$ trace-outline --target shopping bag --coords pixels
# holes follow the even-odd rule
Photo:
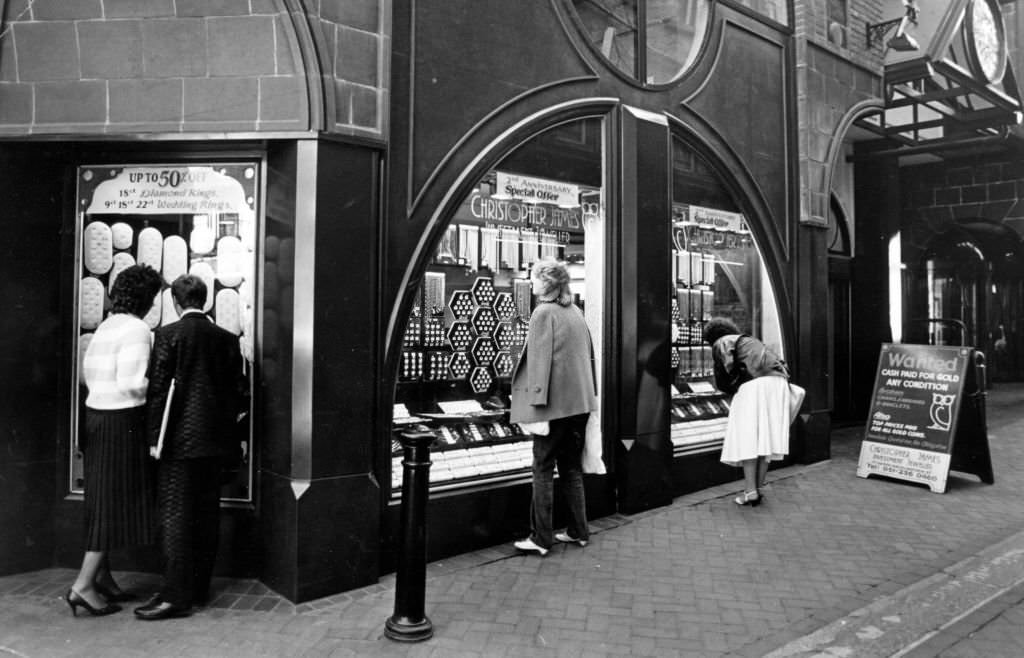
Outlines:
[[[585,433],[584,447],[582,455],[582,469],[584,473],[601,475],[606,473],[606,468],[602,456],[602,439],[599,414],[595,412],[591,412],[588,418]]]
[[[789,409],[790,423],[795,422],[800,410],[806,394],[806,390],[802,387],[796,384],[790,383],[790,402]]]
[[[548,421],[538,421],[534,422],[520,422],[519,425],[523,430],[529,434],[537,436],[547,436],[550,432],[550,427]]]

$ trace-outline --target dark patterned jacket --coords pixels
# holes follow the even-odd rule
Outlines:
[[[240,451],[236,431],[236,420],[246,399],[246,380],[237,336],[213,323],[203,312],[187,312],[177,321],[157,329],[149,364],[147,402],[147,438],[150,446],[157,445],[163,413],[171,380],[175,379],[175,387],[161,459],[189,459],[203,457],[233,458]]]

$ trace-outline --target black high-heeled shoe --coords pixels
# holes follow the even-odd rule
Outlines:
[[[94,583],[93,587],[106,601],[115,603],[133,601],[137,599],[136,595],[119,589],[115,591],[99,583]]]
[[[72,610],[73,616],[77,617],[77,608],[82,607],[93,616],[106,616],[117,612],[121,610],[121,606],[111,603],[109,603],[101,608],[94,607],[83,597],[70,587],[64,598],[67,603]]]

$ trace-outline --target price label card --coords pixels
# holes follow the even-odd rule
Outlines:
[[[484,411],[482,407],[476,400],[463,400],[443,402],[438,403],[443,412],[447,414],[467,414]]]

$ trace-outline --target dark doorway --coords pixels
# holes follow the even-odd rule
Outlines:
[[[850,243],[845,213],[840,203],[833,194],[830,204],[828,241],[829,265],[829,288],[828,323],[831,339],[829,346],[828,372],[831,380],[829,405],[832,410],[832,419],[835,424],[858,420],[853,390],[852,367],[852,323]]]

